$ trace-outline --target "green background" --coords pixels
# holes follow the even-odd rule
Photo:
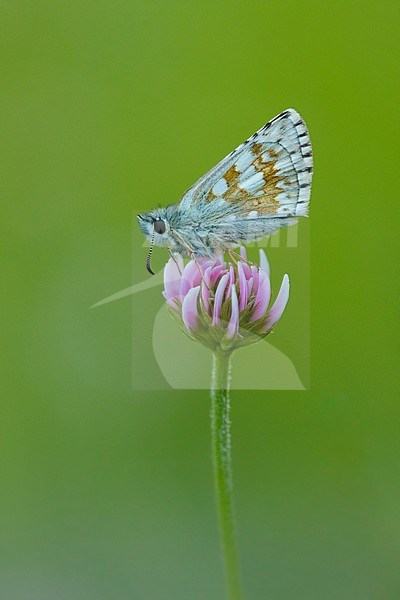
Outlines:
[[[1,510],[2,547],[0,595],[5,600],[222,599],[223,583],[212,489],[207,394],[203,392],[140,392],[131,385],[132,314],[130,298],[90,311],[92,303],[132,283],[132,212],[175,200],[196,178],[264,122],[290,105],[302,112],[312,133],[316,164],[310,224],[311,322],[311,386],[310,391],[233,393],[234,466],[242,568],[248,599],[383,600],[399,598],[399,516],[398,287],[394,285],[398,256],[397,141],[397,2],[287,2],[17,1],[1,2],[1,73],[2,303]],[[297,350],[300,330],[288,315]],[[144,248],[137,250],[141,267]]]

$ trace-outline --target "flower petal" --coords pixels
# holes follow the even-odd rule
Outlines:
[[[253,293],[256,294],[257,294],[259,283],[259,269],[255,266],[252,265],[251,268],[252,277],[253,281]]]
[[[253,313],[250,319],[252,321],[259,319],[263,316],[267,309],[270,299],[271,291],[270,280],[268,275],[263,271],[259,271],[259,284],[254,304],[254,308]]]
[[[247,279],[246,279],[243,267],[244,263],[240,262],[238,264],[239,293],[239,311],[241,312],[247,307],[248,296]]]
[[[239,325],[239,305],[235,285],[230,285],[231,297],[231,301],[232,309],[230,321],[229,320],[227,331],[227,338],[232,339],[238,333]]]
[[[228,289],[227,289],[225,297],[228,298],[231,296],[231,285],[235,283],[235,272],[233,267],[231,263],[228,263],[229,269],[229,274]]]
[[[198,315],[197,301],[200,289],[200,286],[196,286],[198,287],[191,288],[185,296],[183,300],[182,307],[182,319],[185,325],[190,331],[194,329],[197,323]]]
[[[251,277],[247,282],[247,286],[248,298],[249,298],[252,292],[253,284],[253,278]]]
[[[205,270],[203,279],[201,283],[201,295],[204,307],[207,312],[211,315],[211,309],[209,300],[210,296],[210,283],[211,267],[209,267]]]
[[[233,265],[230,263],[229,262],[229,266],[230,282],[229,280],[230,285],[233,285],[235,282],[235,273]]]
[[[268,260],[264,250],[260,248],[259,253],[260,262],[259,260],[260,265],[260,269],[266,273],[270,278],[270,268]]]
[[[201,274],[195,261],[191,259],[187,264],[184,269],[181,277],[179,293],[181,300],[186,295],[190,288],[195,287],[200,284],[201,278]]]
[[[168,299],[167,294],[164,292],[166,291],[162,291],[162,295],[166,301],[171,307],[175,309],[179,309],[179,300],[176,298],[172,298]]]
[[[175,300],[179,298],[181,274],[180,273],[177,265],[174,260],[170,258],[165,266],[164,271],[164,296],[166,300],[170,305],[175,306]]]
[[[208,267],[212,267],[212,268],[217,265],[217,263],[216,259],[199,259],[201,260],[200,264],[204,272]]]
[[[245,275],[246,279],[250,279],[251,275],[251,269],[249,265],[247,263],[243,262],[241,263],[242,265],[243,271]]]
[[[224,274],[219,282],[215,295],[214,304],[213,318],[212,325],[215,326],[219,326],[220,322],[220,316],[224,293],[228,282],[229,273]]]
[[[267,320],[265,325],[262,330],[267,331],[272,329],[272,328],[277,322],[281,317],[284,311],[287,304],[289,298],[290,286],[289,276],[286,273],[283,278],[281,286],[275,301],[269,312]]]
[[[216,265],[213,269],[212,268],[210,282],[211,280],[211,285],[215,285],[222,272],[226,271],[225,265],[223,264],[221,265]]]
[[[247,252],[245,246],[240,246],[240,255],[241,257],[244,261],[247,260]]]

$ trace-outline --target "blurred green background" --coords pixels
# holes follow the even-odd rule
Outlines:
[[[249,2],[17,1],[1,2],[1,73],[2,303],[1,508],[2,547],[0,595],[4,600],[223,599],[223,581],[213,500],[207,392],[140,392],[131,385],[132,319],[130,297],[90,311],[92,303],[132,283],[132,212],[175,200],[196,178],[267,120],[290,105],[302,112],[312,133],[316,166],[310,223],[311,323],[311,386],[309,391],[233,392],[234,465],[242,567],[248,599],[343,600],[396,599],[400,594],[399,560],[400,520],[399,509],[398,288],[393,282],[398,257],[397,139],[398,89],[396,23],[399,17],[398,2]],[[291,335],[282,322],[281,332],[293,350],[301,348],[300,329],[288,312]],[[142,269],[144,248],[138,248],[139,265]]]

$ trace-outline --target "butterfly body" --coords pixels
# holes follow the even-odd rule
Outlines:
[[[192,186],[183,196],[178,204],[156,209],[144,215],[138,215],[140,228],[153,245],[169,248],[171,252],[199,257],[211,257],[242,244],[264,238],[280,228],[295,223],[298,216],[307,216],[313,168],[310,138],[304,122],[296,111],[288,109],[273,119],[232,152]]]

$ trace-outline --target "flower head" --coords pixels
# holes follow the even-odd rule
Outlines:
[[[181,257],[169,260],[164,271],[164,297],[187,335],[213,349],[220,347],[226,349],[234,349],[251,343],[268,335],[283,313],[289,297],[289,276],[285,275],[274,303],[270,308],[271,288],[269,273],[269,265],[264,251],[260,250],[260,266],[247,262],[245,249],[241,248],[241,259],[236,263],[224,262],[223,258],[190,260],[185,266]]]

